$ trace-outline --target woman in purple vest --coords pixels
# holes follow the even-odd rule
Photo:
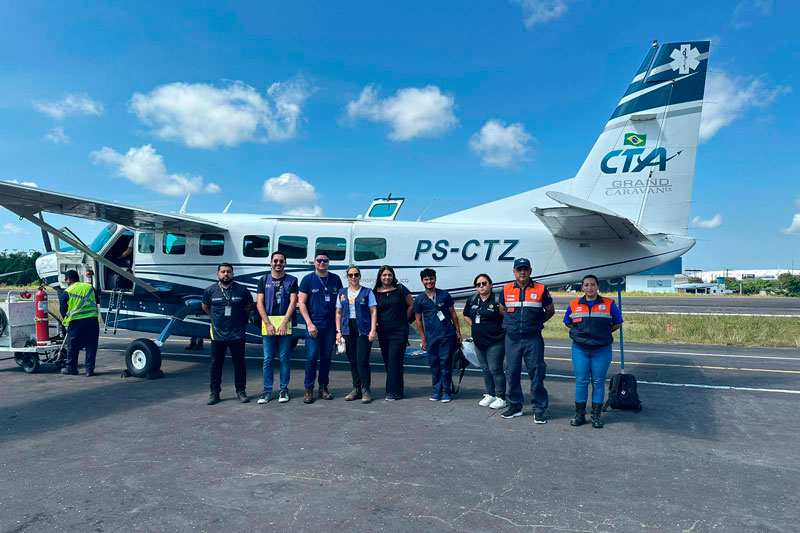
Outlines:
[[[263,367],[263,391],[258,403],[263,405],[272,399],[272,391],[274,380],[273,362],[277,352],[280,360],[280,378],[279,403],[289,402],[288,388],[290,376],[290,356],[292,337],[291,328],[296,326],[295,310],[298,298],[298,279],[285,273],[286,257],[281,251],[274,251],[271,257],[271,271],[260,279],[257,290],[257,308],[262,321]]]
[[[583,297],[572,300],[566,310],[564,323],[570,330],[569,334],[572,341],[572,358],[576,382],[575,393],[576,416],[569,422],[573,426],[580,426],[586,423],[585,410],[588,397],[588,385],[592,382],[592,403],[591,418],[593,427],[602,428],[603,424],[600,418],[604,399],[606,375],[612,359],[613,332],[620,328],[623,321],[621,313],[613,299],[603,297],[598,294],[598,278],[590,274],[583,277],[582,283]]]
[[[347,278],[349,285],[339,291],[336,303],[337,342],[345,341],[347,356],[350,364],[353,384],[353,390],[345,397],[345,401],[352,401],[360,398],[363,404],[372,402],[370,387],[371,383],[370,358],[371,346],[376,336],[377,309],[375,297],[371,289],[360,286],[361,274],[359,267],[351,266],[347,271]]]

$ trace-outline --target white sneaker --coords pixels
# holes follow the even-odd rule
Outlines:
[[[501,409],[506,408],[508,404],[507,401],[499,397],[498,397],[494,399],[494,401],[488,406],[492,409]]]
[[[496,398],[488,394],[484,394],[482,400],[479,401],[479,406],[484,407],[490,406],[496,399]]]

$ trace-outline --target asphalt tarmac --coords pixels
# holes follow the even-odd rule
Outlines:
[[[449,404],[429,402],[430,378],[424,361],[407,360],[405,400],[385,403],[379,396],[385,379],[379,356],[374,354],[373,390],[379,400],[367,405],[343,401],[351,377],[342,357],[335,357],[331,379],[335,400],[301,403],[304,348],[294,350],[290,403],[257,405],[261,372],[258,346],[248,346],[248,392],[254,400],[245,406],[234,400],[232,369],[228,360],[223,379],[223,403],[207,407],[209,352],[185,352],[185,339],[172,339],[164,346],[163,380],[120,378],[127,332],[116,338],[102,337],[96,377],[58,375],[53,365],[43,365],[40,374],[26,375],[11,361],[0,361],[3,392],[0,403],[0,530],[8,531],[550,531],[796,531],[800,514],[795,501],[800,488],[796,425],[800,396],[800,350],[626,344],[627,370],[638,377],[644,411],[604,413],[605,428],[571,427],[573,383],[567,342],[547,342],[549,404],[547,425],[534,425],[527,405],[524,417],[504,421],[497,412],[477,405],[484,388],[481,375],[469,371],[455,400]]]

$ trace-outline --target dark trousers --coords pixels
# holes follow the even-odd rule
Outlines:
[[[447,394],[451,393],[453,363],[452,355],[456,340],[455,335],[449,335],[445,337],[440,337],[428,338],[427,348],[428,358],[432,376],[432,385],[434,394]]]
[[[215,392],[219,393],[221,390],[221,381],[224,362],[227,351],[230,350],[231,357],[234,368],[234,378],[236,392],[245,391],[246,387],[246,369],[244,357],[245,351],[245,338],[233,340],[212,340],[211,345],[211,355],[210,384],[211,392]]]
[[[96,356],[98,347],[99,329],[98,317],[87,318],[74,320],[69,323],[66,343],[67,357],[66,368],[70,370],[77,370],[79,351],[85,348],[85,367],[86,371],[93,371],[95,367]]]
[[[544,343],[540,333],[535,335],[513,340],[507,335],[505,342],[507,367],[506,372],[508,387],[508,401],[515,404],[522,405],[524,401],[521,385],[521,364],[524,359],[531,385],[531,399],[534,412],[544,412],[548,406],[548,395],[544,385],[546,366],[544,359]]]
[[[481,365],[485,386],[486,394],[505,399],[506,389],[506,379],[504,371],[505,347],[502,340],[485,348],[475,347],[477,357]]]
[[[352,376],[353,388],[360,388],[369,389],[371,385],[370,354],[372,344],[367,335],[360,335],[357,328],[356,320],[350,318],[349,325],[350,334],[344,336],[347,357],[349,361]]]
[[[406,326],[402,332],[387,332],[379,328],[377,329],[380,348],[386,371],[386,395],[400,400],[404,395],[404,362],[405,352],[408,345],[408,329]]]

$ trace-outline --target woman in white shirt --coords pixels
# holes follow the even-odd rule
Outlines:
[[[361,273],[359,267],[351,266],[347,271],[348,286],[339,291],[336,302],[337,342],[345,341],[347,357],[350,363],[353,385],[352,391],[345,397],[345,401],[352,401],[360,398],[363,404],[372,402],[370,387],[371,383],[370,358],[371,346],[376,336],[377,310],[376,301],[373,291],[360,285]]]

